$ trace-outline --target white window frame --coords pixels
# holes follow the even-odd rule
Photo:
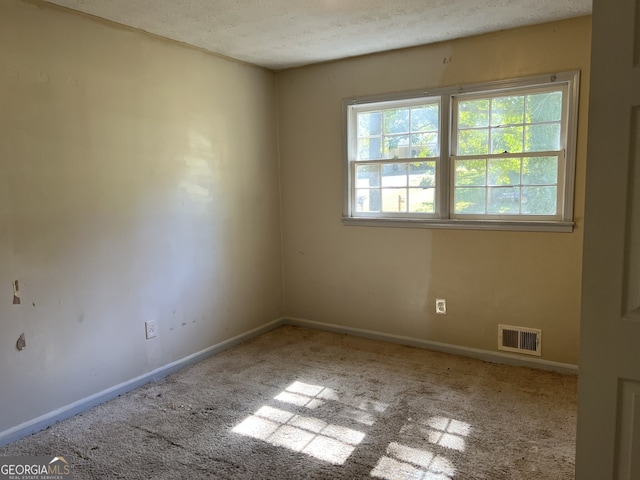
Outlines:
[[[351,125],[355,125],[357,114],[389,109],[396,108],[422,106],[433,104],[437,104],[439,110],[441,110],[440,97],[427,96],[425,95],[418,99],[414,98],[404,99],[387,100],[380,102],[366,103],[356,108],[351,108],[349,121]],[[393,158],[387,158],[371,160],[361,160],[350,162],[349,169],[351,178],[355,177],[354,176],[356,165],[397,164],[397,165],[421,162],[436,162],[436,172],[438,172],[441,155],[433,157],[421,157],[413,158],[409,157]],[[349,154],[351,158],[357,157],[357,135],[352,135],[349,140]],[[385,218],[393,218],[400,219],[404,218],[411,219],[416,215],[410,213],[384,212]],[[356,216],[364,218],[379,218],[381,214],[376,212],[359,212]],[[351,205],[357,204],[356,192],[356,188],[352,188],[350,192],[350,199]],[[432,213],[427,213],[420,216],[423,218],[439,218],[437,211]],[[378,186],[381,191],[390,187]],[[443,139],[438,133],[438,143]],[[442,129],[439,121],[438,128],[438,132]],[[435,201],[436,205],[439,201],[436,197]],[[408,136],[408,133],[403,134]]]
[[[579,71],[560,73],[468,85],[345,99],[343,103],[345,130],[343,173],[344,177],[343,220],[344,225],[413,227],[422,228],[447,228],[571,232],[574,226],[573,217],[578,101],[579,89]],[[545,153],[558,154],[558,214],[554,216],[526,215],[466,215],[453,213],[454,169],[456,141],[456,102],[472,97],[483,98],[502,96],[511,92],[515,94],[537,89],[545,89],[559,85],[563,90],[563,111],[561,125],[560,151],[534,153],[540,157]],[[438,102],[440,111],[439,134],[440,155],[436,160],[436,205],[434,213],[356,212],[354,165],[368,162],[357,160],[357,144],[356,119],[359,112],[422,104],[434,101]],[[428,160],[422,158],[408,159],[397,159],[400,163]],[[379,162],[392,163],[394,159],[386,159]],[[487,155],[498,159],[500,155]],[[516,156],[526,156],[530,154],[519,154]]]

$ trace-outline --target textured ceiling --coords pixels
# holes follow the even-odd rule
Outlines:
[[[56,4],[202,48],[206,50],[275,70],[359,55],[430,43],[521,26],[591,14],[592,0],[44,0]]]

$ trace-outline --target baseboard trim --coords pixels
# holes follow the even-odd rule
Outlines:
[[[282,317],[270,322],[183,358],[175,361],[144,374],[69,404],[11,428],[0,433],[0,447],[42,430],[60,421],[73,416],[142,386],[148,383],[158,381],[170,374],[201,361],[207,358],[274,329],[286,323]]]
[[[443,343],[361,329],[291,317],[286,317],[282,323],[289,325],[337,333],[352,335],[369,339],[404,345],[474,358],[493,363],[532,368],[572,375],[578,375],[578,365],[557,362],[536,358],[524,358],[518,355],[499,352],[495,352]]]
[[[60,421],[80,413],[151,382],[159,381],[168,375],[272,330],[283,325],[289,325],[336,333],[351,335],[374,340],[404,345],[474,358],[493,363],[527,367],[574,375],[578,374],[578,366],[535,358],[524,358],[512,354],[488,351],[379,332],[291,317],[282,317],[183,358],[153,370],[147,373],[89,396],[6,430],[0,433],[0,447],[42,430]]]

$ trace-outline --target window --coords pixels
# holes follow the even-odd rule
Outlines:
[[[355,212],[364,216],[410,216],[416,214],[435,214],[436,168],[440,153],[440,137],[439,133],[440,111],[439,99],[435,99],[422,99],[418,103],[414,100],[384,104],[377,103],[358,110],[356,115],[357,155],[354,164],[354,202]]]
[[[386,97],[364,98],[345,102],[347,124],[345,224],[358,224],[466,228],[516,229],[572,231],[573,188],[578,72],[514,80]]]

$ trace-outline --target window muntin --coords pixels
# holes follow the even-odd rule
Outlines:
[[[452,147],[452,218],[472,218],[477,215],[487,219],[499,219],[503,217],[513,217],[555,220],[561,218],[564,191],[560,173],[564,170],[564,157],[566,129],[566,105],[567,87],[565,83],[541,88],[526,88],[496,94],[478,93],[456,96],[453,100],[454,120],[452,130],[454,141]]]
[[[428,103],[423,105],[409,106],[401,106],[370,111],[357,112],[357,161],[405,158],[418,158],[437,157],[439,153],[439,103]]]
[[[469,98],[455,96],[457,141],[454,155],[475,155],[498,154],[507,151],[511,153],[533,152],[559,150],[561,143],[563,100],[566,88],[554,87],[540,91],[527,89],[528,93],[510,93],[492,97],[485,94],[475,95]]]
[[[345,218],[367,217],[371,220],[401,220],[422,221],[425,226],[483,228],[481,224],[488,228],[512,228],[520,223],[530,229],[558,226],[560,231],[570,231],[572,218],[578,71],[550,76],[494,82],[489,84],[431,90],[431,94],[406,94],[395,100],[377,98],[353,100],[346,106],[348,122],[347,172]]]
[[[435,214],[435,188],[436,160],[430,161],[359,163],[355,165],[355,205],[357,213],[414,214]]]
[[[423,98],[418,101],[400,101],[379,103],[352,109],[352,120],[357,134],[354,157],[350,164],[350,175],[353,183],[351,204],[354,216],[395,217],[433,216],[436,212],[436,177],[437,163],[440,157],[440,106],[438,98],[428,99]]]
[[[455,159],[453,198],[453,215],[463,215],[504,216],[511,215],[545,217],[556,217],[561,190],[558,183],[558,156],[548,155],[547,156],[491,157],[467,159]]]

